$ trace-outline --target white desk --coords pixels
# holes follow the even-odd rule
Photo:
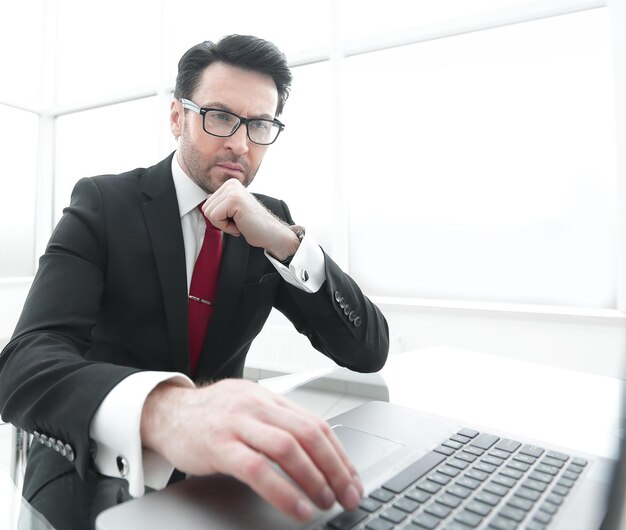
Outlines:
[[[455,418],[513,433],[520,433],[560,445],[573,447],[585,452],[607,456],[615,454],[620,416],[620,393],[624,387],[624,382],[620,380],[459,349],[440,347],[393,355],[381,373],[389,389],[390,402],[408,406],[431,413]]]
[[[449,347],[434,347],[391,355],[380,374],[353,374],[344,369],[339,369],[318,381],[286,394],[322,416],[328,417],[328,402],[332,402],[332,416],[369,398],[378,399],[387,394],[390,402],[438,415],[454,418],[460,421],[548,442],[592,454],[611,456],[616,454],[620,413],[620,391],[626,386],[622,380],[589,374]],[[325,389],[335,395],[333,399],[321,392],[318,403],[310,396],[300,397],[299,392],[311,392],[311,388]]]

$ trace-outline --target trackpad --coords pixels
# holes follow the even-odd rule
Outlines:
[[[392,453],[403,447],[403,444],[365,432],[340,425],[336,425],[332,429],[341,442],[352,462],[361,474],[373,465],[378,463]]]

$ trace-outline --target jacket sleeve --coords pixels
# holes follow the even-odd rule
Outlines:
[[[105,395],[120,381],[137,370],[115,365],[89,361],[83,357],[91,345],[91,334],[100,308],[106,270],[106,239],[103,227],[103,207],[97,186],[92,179],[83,179],[75,186],[70,204],[54,231],[38,269],[13,336],[0,355],[0,413],[4,420],[55,443],[77,469],[81,477],[85,477],[92,463],[89,430],[91,418]]]
[[[378,307],[364,295],[357,283],[347,274],[324,252],[324,267],[326,280],[316,293],[308,293],[283,281],[274,305],[294,324],[298,331],[306,336],[314,347],[340,365],[359,372],[372,372],[380,370],[386,362],[389,346],[389,331],[387,321]],[[281,201],[284,218],[288,223],[294,224],[286,204]]]

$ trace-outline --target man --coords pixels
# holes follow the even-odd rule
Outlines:
[[[363,372],[381,369],[388,352],[388,328],[383,315],[302,228],[295,225],[284,202],[245,190],[283,126],[277,119],[287,98],[291,77],[283,54],[270,43],[254,37],[230,35],[216,44],[206,42],[193,47],[181,58],[169,123],[178,144],[178,150],[154,167],[80,180],[47,247],[13,337],[0,356],[0,412],[3,418],[33,434],[38,442],[31,451],[25,485],[26,498],[35,504],[49,482],[74,470],[88,483],[96,473],[127,479],[131,495],[142,495],[144,484],[157,488],[165,486],[174,468],[197,476],[221,471],[247,483],[270,503],[297,520],[309,519],[313,504],[326,509],[338,501],[347,509],[356,508],[363,491],[355,470],[326,423],[255,384],[240,379],[248,349],[273,307],[285,314],[314,347],[343,366]],[[212,296],[195,293],[195,262],[206,255],[218,286]],[[194,325],[197,310],[204,311],[200,334]],[[271,463],[277,463],[300,489],[275,470]],[[203,252],[210,239],[213,251]]]

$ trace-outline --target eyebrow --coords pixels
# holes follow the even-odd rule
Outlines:
[[[225,104],[220,102],[214,101],[200,106],[203,108],[215,108],[233,113],[234,114],[239,115],[233,111],[232,108]],[[250,116],[245,116],[246,118],[251,119],[263,119],[273,121],[276,117],[266,113]]]

